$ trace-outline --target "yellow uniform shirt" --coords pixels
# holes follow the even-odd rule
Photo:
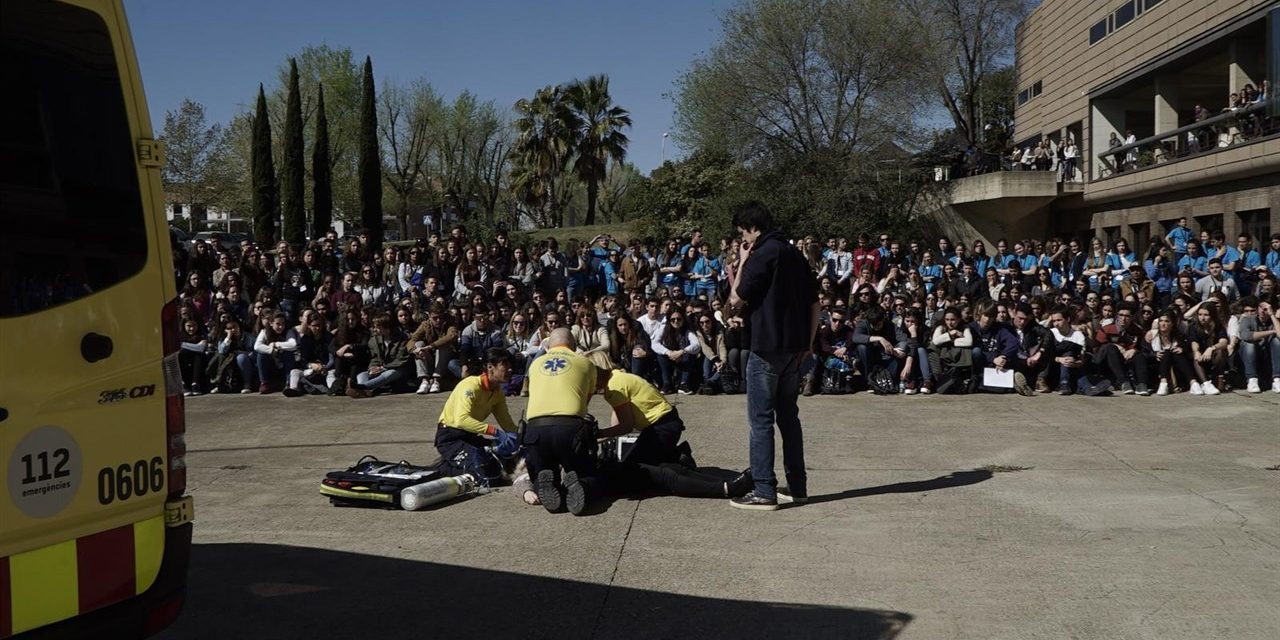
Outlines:
[[[501,388],[492,388],[486,373],[481,375],[466,377],[457,384],[446,401],[438,422],[445,426],[480,435],[492,435],[496,432],[485,420],[492,414],[503,430],[514,431],[516,427],[509,413]]]
[[[559,346],[553,348],[532,362],[527,373],[529,384],[529,399],[525,415],[528,419],[552,416],[571,416],[584,417],[587,413],[587,406],[596,385],[596,368],[589,360],[564,347]]]
[[[673,406],[650,384],[642,377],[616,369],[611,374],[603,397],[613,409],[621,415],[624,411],[629,415],[634,429],[638,431],[648,427],[657,422],[672,410]]]

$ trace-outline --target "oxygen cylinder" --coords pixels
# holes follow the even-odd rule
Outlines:
[[[475,478],[470,474],[463,474],[458,476],[441,478],[427,482],[407,487],[401,490],[400,501],[402,509],[410,511],[419,510],[434,504],[440,503],[474,491],[476,487]]]

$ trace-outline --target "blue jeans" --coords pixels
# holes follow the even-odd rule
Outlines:
[[[660,369],[662,385],[666,387],[674,386],[687,387],[690,383],[690,379],[697,365],[698,356],[686,354],[680,361],[674,361],[664,355],[657,355],[656,358]]]
[[[1249,378],[1258,378],[1258,363],[1264,351],[1268,354],[1270,362],[1270,372],[1272,377],[1280,377],[1280,337],[1272,336],[1257,343],[1253,343],[1241,340],[1239,344],[1239,355],[1242,362],[1244,377]]]
[[[366,371],[358,373],[356,377],[356,383],[371,391],[382,387],[391,385],[405,377],[404,371],[400,369],[386,369],[376,376],[372,376]]]
[[[750,427],[749,454],[755,495],[768,499],[776,499],[777,482],[774,470],[774,429],[775,421],[782,440],[784,473],[793,495],[807,496],[807,476],[804,463],[803,438],[797,402],[799,388],[801,353],[759,353],[749,352],[746,369],[747,412]]]
[[[719,382],[720,378],[720,371],[715,368],[715,363],[710,359],[704,357],[702,360],[702,382],[705,384],[715,384]]]
[[[276,362],[276,356],[256,352],[256,361],[260,384],[283,385],[286,381],[287,372],[294,368],[296,354],[292,351],[283,351],[279,353],[280,363]]]
[[[240,372],[243,386],[242,389],[247,389],[252,390],[256,389],[255,378],[255,364],[250,353],[243,352],[234,354],[235,364]]]
[[[930,367],[927,349],[923,347],[917,347],[913,364],[913,368],[918,375],[920,381],[931,383],[933,378],[933,374]]]

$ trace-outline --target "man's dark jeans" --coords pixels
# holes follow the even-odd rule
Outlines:
[[[774,429],[775,419],[782,441],[784,471],[792,495],[807,496],[807,476],[805,470],[802,431],[798,413],[798,400],[801,357],[801,353],[760,353],[752,351],[748,357],[746,371],[747,410],[750,429],[750,468],[755,483],[754,492],[759,497],[776,499],[777,481],[774,470]]]

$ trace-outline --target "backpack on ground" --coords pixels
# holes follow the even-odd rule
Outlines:
[[[872,368],[869,374],[868,385],[869,389],[876,395],[895,395],[898,391],[898,385],[888,370],[882,366],[877,366]]]
[[[842,395],[848,393],[850,378],[850,372],[831,368],[824,368],[821,376],[819,392],[824,395]]]

